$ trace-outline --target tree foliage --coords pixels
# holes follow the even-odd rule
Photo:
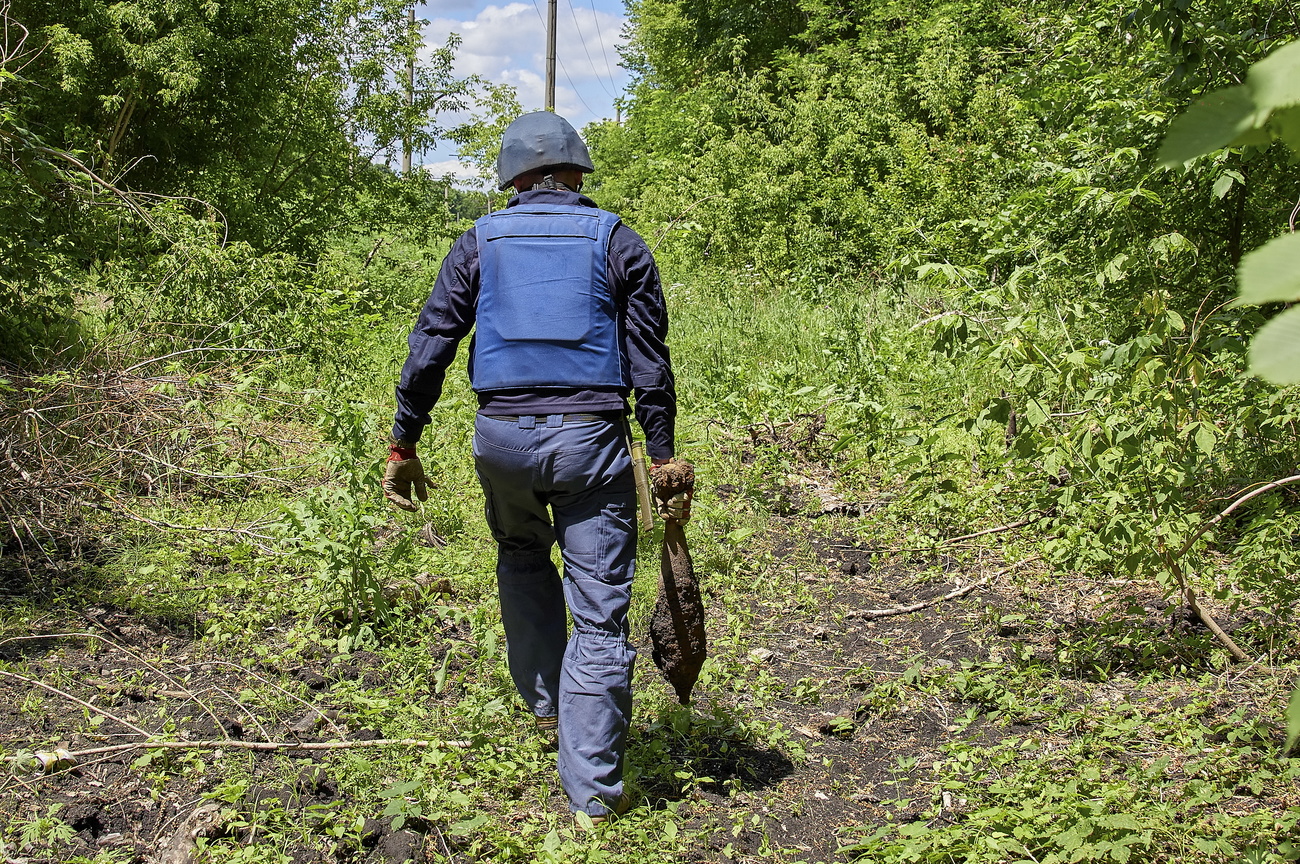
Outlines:
[[[251,255],[289,255],[305,264],[317,259],[341,237],[389,231],[424,241],[449,229],[445,186],[419,171],[403,178],[386,166],[405,147],[419,152],[455,132],[438,119],[468,107],[486,86],[480,79],[457,77],[452,68],[457,37],[431,52],[420,52],[420,32],[407,23],[406,7],[392,0],[237,0],[231,3],[77,0],[73,3],[7,0],[0,8],[6,38],[0,63],[0,226],[0,297],[6,301],[0,328],[0,356],[31,359],[70,341],[88,322],[78,307],[126,308],[167,295],[167,287],[186,283],[192,293],[222,292],[225,286],[188,278],[184,257],[160,284],[150,272],[200,235],[216,249],[242,241]],[[179,215],[215,227],[190,229],[177,222]],[[407,62],[414,62],[414,86],[408,93]],[[261,302],[266,309],[282,300],[271,294]]]
[[[1174,122],[1161,149],[1160,159],[1169,168],[1226,147],[1265,149],[1275,140],[1281,140],[1294,154],[1300,154],[1300,42],[1292,42],[1250,67],[1245,84],[1215,91],[1205,96]],[[1271,241],[1245,258],[1239,272],[1240,303],[1300,302],[1300,235],[1295,234],[1295,210],[1288,225],[1292,233]],[[1289,309],[1268,322],[1251,346],[1251,370],[1279,384],[1300,384],[1300,309]]]
[[[625,123],[592,128],[603,203],[629,212],[669,267],[753,268],[769,302],[823,305],[839,320],[835,331],[821,334],[834,386],[847,406],[844,422],[880,468],[902,480],[917,520],[965,520],[982,507],[1046,513],[1044,550],[1059,564],[1143,575],[1182,592],[1184,569],[1200,570],[1204,545],[1176,556],[1211,507],[1243,482],[1293,473],[1297,440],[1295,402],[1240,374],[1257,311],[1230,306],[1232,274],[1247,252],[1278,234],[1295,199],[1294,169],[1281,151],[1239,146],[1247,117],[1281,135],[1290,114],[1277,110],[1265,124],[1258,107],[1280,108],[1289,96],[1255,97],[1255,87],[1282,94],[1299,79],[1262,58],[1298,34],[1300,15],[1290,0],[1049,3],[816,0],[787,4],[787,14],[733,33],[699,3],[635,3],[631,64],[639,73]],[[1258,503],[1268,515],[1230,520],[1205,537],[1216,551],[1237,556],[1220,594],[1262,590],[1276,611],[1291,607],[1290,553],[1272,541],[1299,523],[1276,494]],[[1193,149],[1233,145],[1184,169],[1163,167],[1156,155],[1175,115],[1199,98],[1229,130]],[[765,46],[757,63],[745,62],[749,44]],[[1251,256],[1243,272],[1270,262]],[[1233,84],[1228,96],[1205,94]]]

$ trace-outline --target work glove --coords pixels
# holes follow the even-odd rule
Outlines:
[[[654,465],[650,468],[651,482],[654,491],[658,514],[666,521],[684,525],[689,522],[695,482],[694,466],[686,460],[674,457],[664,464]]]
[[[416,453],[413,445],[407,445],[403,442],[394,442],[390,447],[390,453],[386,464],[382,487],[385,498],[401,509],[409,511],[417,511],[418,507],[412,499],[412,489],[421,502],[428,500],[427,481],[422,464]]]

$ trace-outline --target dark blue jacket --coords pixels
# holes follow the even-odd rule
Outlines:
[[[637,421],[646,434],[648,454],[654,459],[674,456],[675,390],[666,338],[667,316],[658,273],[649,248],[638,234],[621,223],[610,238],[608,263],[610,283],[624,321],[624,352],[630,362]],[[441,395],[446,370],[453,361],[460,341],[473,329],[479,289],[479,268],[476,232],[472,228],[456,240],[443,263],[434,288],[408,340],[410,350],[396,391],[397,407],[392,436],[415,442],[430,421],[429,412]],[[567,388],[538,390],[498,390],[478,394],[480,412],[489,415],[541,415],[561,413],[628,412],[626,388],[599,390]],[[540,190],[523,192],[506,205],[547,203],[596,207],[592,200],[567,190]]]

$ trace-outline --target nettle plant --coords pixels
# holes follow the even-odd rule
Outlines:
[[[391,518],[375,492],[378,486],[378,468],[371,443],[376,438],[377,418],[350,404],[336,404],[323,409],[322,424],[332,445],[328,453],[329,474],[343,483],[322,486],[286,507],[279,527],[296,554],[316,571],[315,585],[327,607],[345,625],[337,643],[340,654],[378,643],[376,627],[388,623],[391,610],[384,591],[387,578],[406,567],[411,549],[409,532],[399,532],[392,542],[377,541]]]

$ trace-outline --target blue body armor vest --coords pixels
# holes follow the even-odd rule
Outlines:
[[[622,327],[607,276],[608,243],[619,217],[605,211],[573,205],[516,206],[492,213],[476,221],[480,276],[476,331],[470,353],[469,374],[474,391],[529,388],[630,388],[630,371],[622,350]]]

